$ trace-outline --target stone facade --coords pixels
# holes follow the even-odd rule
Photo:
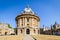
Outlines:
[[[39,26],[39,22],[40,20],[38,16],[37,17],[28,5],[23,11],[23,12],[16,17],[16,21],[17,27],[16,26],[17,30],[17,33],[18,35],[23,34],[31,34],[29,35],[35,34],[39,34],[40,33]]]
[[[4,23],[0,23],[0,35],[11,35],[9,34],[14,33],[14,32],[15,31],[7,26],[9,25],[5,23]],[[12,30],[13,30],[14,31],[10,31]]]

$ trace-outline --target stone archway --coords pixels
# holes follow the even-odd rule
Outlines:
[[[5,35],[7,35],[7,32],[5,32]]]
[[[30,34],[30,30],[28,29],[26,29],[26,34]]]

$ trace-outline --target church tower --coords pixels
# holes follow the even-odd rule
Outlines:
[[[37,17],[29,6],[28,6],[23,10],[24,11],[15,18],[17,26],[16,29],[17,27],[17,35],[24,34],[34,35],[35,34],[40,34],[39,23],[40,20],[38,16]]]

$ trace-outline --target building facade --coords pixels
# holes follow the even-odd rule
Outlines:
[[[40,34],[40,30],[39,25],[40,27],[39,22],[40,20],[38,16],[36,16],[32,10],[28,5],[23,11],[22,13],[17,16],[15,20],[16,20],[17,28],[16,26],[17,34],[17,35],[24,34],[34,35],[35,34]]]
[[[54,35],[60,35],[60,26],[56,21],[55,23],[52,27],[53,36]]]
[[[14,29],[8,27],[8,24],[4,23],[0,23],[0,35],[9,35],[13,33],[14,35]]]
[[[41,30],[40,33],[43,34],[54,35],[60,35],[60,25],[56,22],[55,21],[54,25],[49,26],[52,27],[50,29],[46,28],[45,27],[40,29]]]

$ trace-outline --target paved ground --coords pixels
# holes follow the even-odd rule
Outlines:
[[[23,39],[24,40],[35,40],[32,36],[28,35],[25,35]]]

